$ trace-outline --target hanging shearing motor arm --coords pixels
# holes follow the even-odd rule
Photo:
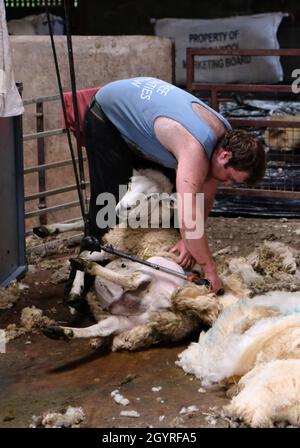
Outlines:
[[[70,24],[70,0],[64,0],[65,18],[66,31],[68,51],[68,55],[70,71],[71,87],[74,113],[76,128],[76,140],[78,156],[79,171],[80,179],[80,184],[81,190],[85,190],[86,186],[85,180],[83,158],[82,151],[82,147],[80,141],[80,129],[79,118],[76,83],[75,70],[74,63],[72,42]]]
[[[70,31],[70,0],[64,0],[65,19],[66,27],[68,54],[71,84],[73,105],[76,129],[76,142],[77,146],[78,168],[77,167],[76,159],[72,142],[70,128],[68,124],[66,106],[64,101],[62,83],[58,63],[55,45],[53,35],[53,31],[48,7],[46,2],[45,8],[49,31],[57,78],[63,114],[66,128],[67,138],[71,156],[78,195],[80,208],[84,223],[85,236],[88,234],[88,205],[86,195],[86,184],[85,180],[83,159],[81,143],[80,142],[80,132],[78,108],[76,89],[75,71],[74,66],[72,43]]]

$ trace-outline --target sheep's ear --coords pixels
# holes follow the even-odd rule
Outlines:
[[[132,174],[132,178],[134,176],[138,176],[139,175],[139,171],[135,169],[133,169]]]

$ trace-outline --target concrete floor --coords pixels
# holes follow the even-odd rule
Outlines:
[[[70,405],[83,407],[87,417],[81,426],[106,428],[117,427],[228,427],[228,422],[220,418],[214,419],[215,412],[211,408],[216,406],[220,409],[224,404],[230,402],[221,388],[204,393],[198,392],[200,384],[195,378],[184,374],[183,370],[175,365],[177,355],[187,347],[193,338],[171,346],[160,345],[140,352],[124,352],[112,353],[103,351],[93,352],[87,340],[77,340],[69,343],[47,339],[40,333],[31,333],[14,340],[7,345],[7,354],[0,354],[0,427],[28,427],[34,414],[39,415],[50,410],[61,410]],[[254,249],[254,243],[259,243],[266,239],[277,240],[291,245],[300,250],[299,230],[300,220],[277,220],[210,218],[207,233],[214,252],[228,246],[236,248],[239,255],[245,255]],[[64,324],[83,326],[91,324],[88,318],[73,317],[62,303],[63,285],[52,285],[49,280],[56,263],[74,255],[77,250],[73,248],[66,252],[66,245],[63,245],[64,254],[52,254],[36,262],[36,274],[28,274],[24,280],[30,287],[12,309],[0,312],[0,328],[6,328],[7,324],[14,322],[18,323],[21,311],[24,307],[33,305],[44,310],[46,315]],[[115,403],[109,394],[118,387],[121,394],[132,402],[125,407]],[[199,411],[189,416],[179,416],[180,409],[191,405],[198,405]],[[140,414],[139,418],[120,417],[120,410],[137,410]],[[155,386],[162,386],[160,393],[155,393],[150,389]],[[162,422],[158,421],[161,415],[166,416]]]
[[[48,339],[40,333],[31,333],[15,339],[7,345],[7,354],[0,354],[0,427],[5,428],[28,427],[32,420],[32,415],[39,415],[49,410],[61,411],[69,405],[82,406],[87,416],[81,427],[98,427],[102,428],[125,427],[205,427],[209,426],[228,427],[227,422],[219,418],[212,426],[207,420],[213,406],[221,407],[228,402],[223,389],[218,389],[205,393],[198,392],[200,385],[196,378],[184,374],[183,370],[175,365],[178,353],[184,350],[191,340],[187,340],[176,346],[161,345],[139,352],[125,352],[111,353],[106,349],[96,352],[92,351],[87,340],[77,340],[69,343]],[[45,314],[62,322],[83,326],[90,323],[88,318],[72,317],[62,303],[63,286],[49,284],[50,269],[26,276],[26,282],[30,287],[30,293],[26,293],[13,309],[2,312],[0,319],[0,328],[4,328],[10,323],[19,321],[20,311],[26,306],[34,305],[45,310]],[[130,404],[125,407],[117,404],[109,394],[118,387],[121,394],[130,400]],[[179,416],[182,407],[197,405],[200,411],[188,416]],[[140,418],[120,417],[121,410],[134,410],[140,413]],[[156,386],[161,386],[161,390],[155,393],[151,390]],[[50,314],[54,306],[57,313]],[[161,415],[165,416],[163,421],[158,420]]]

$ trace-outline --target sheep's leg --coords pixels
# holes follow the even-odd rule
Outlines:
[[[122,350],[137,350],[148,347],[163,340],[174,341],[179,341],[188,335],[197,328],[197,321],[192,317],[179,312],[175,312],[168,310],[152,313],[148,319],[148,323],[135,326],[129,330],[119,334],[113,338],[112,349],[113,351]]]
[[[85,227],[82,220],[72,223],[61,223],[51,224],[46,226],[42,226],[34,227],[33,229],[33,233],[42,238],[44,238],[52,234],[56,234],[74,230],[81,230]]]
[[[103,251],[97,252],[99,251],[94,251],[92,252],[88,250],[81,251],[79,257],[85,260],[96,261],[100,262],[105,260],[109,260],[112,258],[114,258],[108,253]]]
[[[177,289],[174,293],[171,298],[173,308],[176,312],[180,312],[184,314],[195,318],[200,322],[210,325],[215,321],[222,309],[222,306],[214,294],[208,293],[205,286],[189,285]]]
[[[72,285],[71,289],[66,300],[67,304],[69,302],[70,304],[81,300],[82,299],[82,295],[84,288],[84,272],[77,270]]]
[[[46,336],[55,339],[63,339],[68,341],[75,338],[91,338],[106,337],[112,334],[117,332],[121,332],[127,330],[132,327],[132,322],[128,318],[121,316],[111,316],[95,324],[84,328],[79,328],[59,326],[50,326],[44,329],[43,332]]]
[[[148,347],[160,341],[156,333],[154,333],[150,325],[145,324],[136,326],[129,330],[118,335],[113,338],[112,351],[125,350],[137,350]]]
[[[82,270],[78,270],[73,267],[73,268],[76,273],[73,282],[71,283],[71,287],[69,286],[65,293],[65,303],[71,306],[75,304],[80,306],[83,299],[82,295],[84,291],[85,287],[85,275]],[[103,251],[99,252],[96,251],[92,252],[85,250],[80,253],[80,258],[87,260],[96,261],[103,261],[111,258],[111,255]]]
[[[134,272],[129,275],[123,275],[103,267],[92,261],[83,260],[82,258],[70,259],[71,264],[77,269],[84,270],[84,272],[89,274],[93,276],[99,276],[120,286],[126,290],[135,290],[144,283],[151,281],[152,277],[151,276],[138,271]]]
[[[104,347],[105,346],[108,339],[109,338],[92,338],[90,342],[90,346],[93,350],[97,350]]]
[[[152,328],[154,334],[158,334],[161,340],[166,340],[175,342],[180,340],[184,338],[188,335],[192,333],[198,326],[196,320],[191,316],[187,314],[182,313],[178,311],[162,310],[152,314],[149,324]]]

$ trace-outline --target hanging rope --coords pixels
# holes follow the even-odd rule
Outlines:
[[[64,0],[65,12],[66,30],[67,34],[68,54],[72,93],[73,106],[76,128],[76,137],[79,175],[71,137],[70,127],[68,123],[66,107],[63,95],[63,91],[57,56],[53,35],[53,31],[48,6],[46,5],[45,7],[53,55],[61,102],[66,129],[68,143],[70,151],[78,194],[81,212],[84,221],[85,235],[88,235],[88,215],[87,208],[86,189],[82,151],[82,148],[80,142],[80,135],[79,120],[77,99],[76,90],[75,74],[73,57],[72,44],[69,23],[69,0]]]

